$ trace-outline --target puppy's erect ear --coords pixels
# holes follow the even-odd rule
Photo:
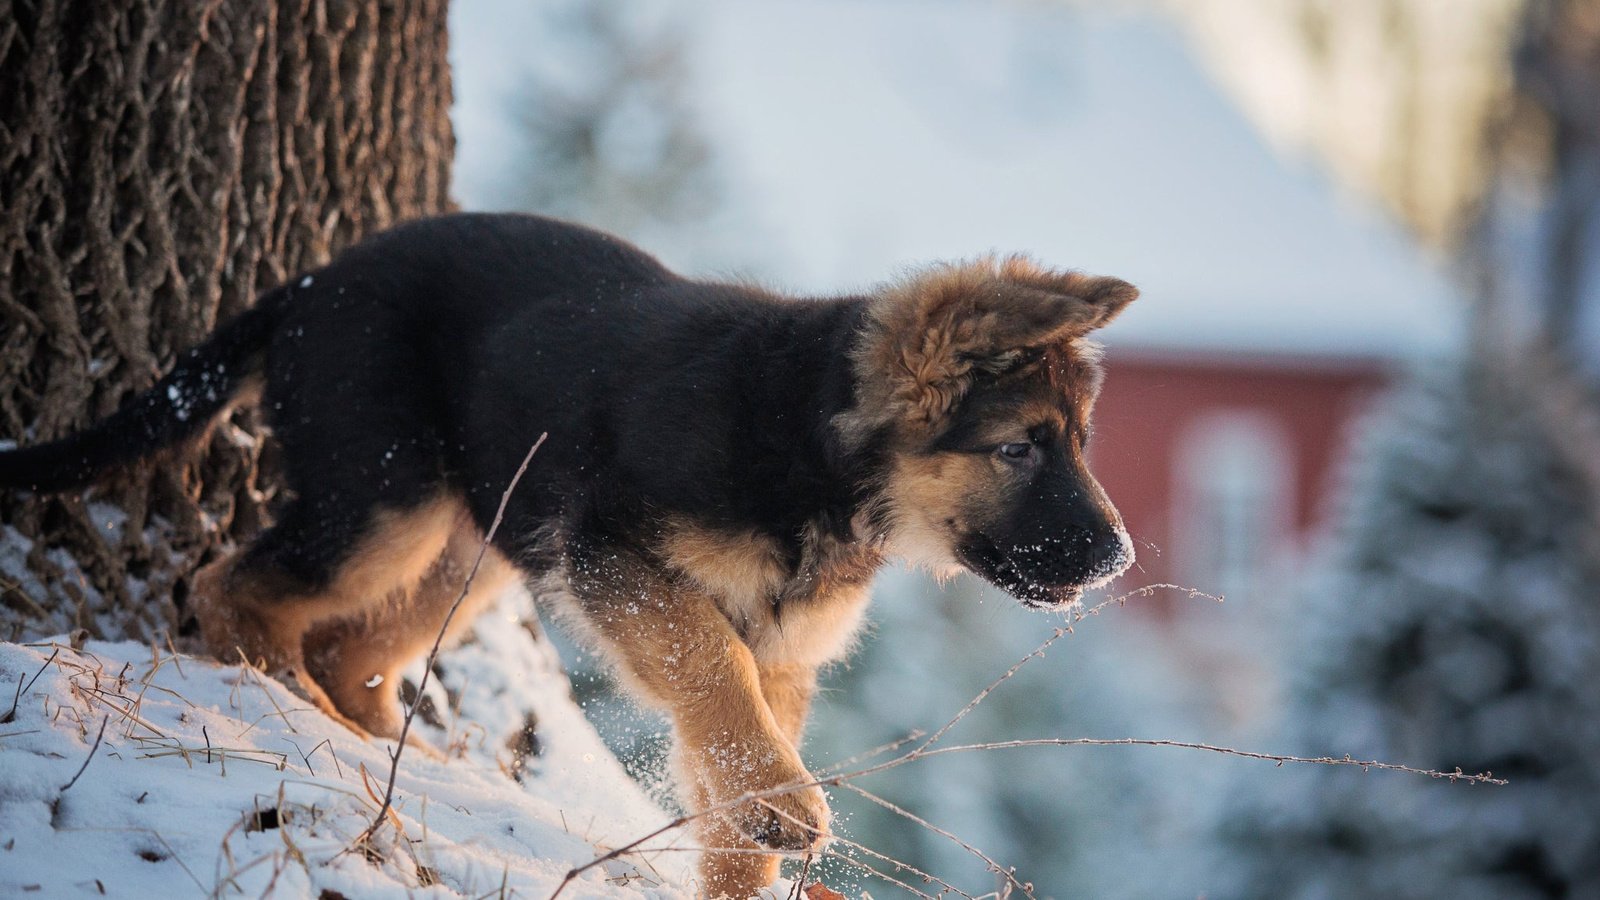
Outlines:
[[[861,394],[853,419],[879,424],[898,419],[911,425],[928,424],[943,416],[967,390],[975,370],[1004,373],[1028,357],[1031,349],[1073,340],[1107,324],[1139,294],[1135,287],[1119,279],[1048,269],[1021,256],[931,267],[889,288],[874,299],[866,331],[854,354]]]
[[[1127,282],[1110,276],[1093,276],[1073,271],[1052,270],[1042,267],[1025,257],[1013,256],[1000,262],[998,275],[1007,284],[1036,290],[1048,296],[1046,317],[1054,320],[1053,330],[1041,343],[1049,343],[1060,336],[1077,337],[1106,325],[1140,294],[1138,289]]]

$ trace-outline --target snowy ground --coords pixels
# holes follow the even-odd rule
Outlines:
[[[443,656],[444,682],[423,737],[449,752],[441,761],[410,751],[403,756],[395,797],[402,837],[385,827],[374,855],[350,849],[377,809],[389,768],[386,744],[358,739],[273,681],[249,670],[127,642],[92,642],[74,650],[65,639],[0,647],[0,896],[252,896],[307,897],[549,896],[569,869],[663,825],[669,817],[632,783],[571,701],[567,681],[548,645],[516,624],[527,613],[525,597],[512,596],[476,624],[476,640]],[[649,846],[669,848],[592,869],[566,888],[562,897],[633,896],[680,897],[694,894],[688,835],[670,833]],[[520,763],[512,746],[526,723],[537,747]],[[14,717],[5,716],[19,687]]]

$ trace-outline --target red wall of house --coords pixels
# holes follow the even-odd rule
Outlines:
[[[1291,454],[1288,520],[1294,533],[1283,537],[1298,548],[1327,510],[1328,494],[1347,446],[1352,423],[1388,381],[1387,368],[1377,361],[1292,357],[1212,356],[1112,348],[1107,357],[1107,380],[1095,412],[1090,458],[1092,468],[1123,516],[1135,542],[1140,567],[1119,581],[1118,587],[1131,588],[1150,583],[1183,580],[1174,552],[1180,542],[1174,530],[1184,518],[1176,475],[1182,442],[1201,418],[1213,413],[1244,412],[1267,417],[1279,427]],[[1207,590],[1207,584],[1186,585]]]

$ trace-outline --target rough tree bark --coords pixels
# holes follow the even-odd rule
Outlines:
[[[56,438],[108,413],[153,382],[178,354],[265,288],[395,220],[445,210],[452,153],[445,0],[0,0],[0,436],[24,444]],[[248,411],[221,424],[203,444],[134,470],[82,495],[44,498],[0,491],[0,640],[82,627],[95,634],[152,639],[178,623],[190,573],[221,549],[261,528],[276,484],[262,431]]]

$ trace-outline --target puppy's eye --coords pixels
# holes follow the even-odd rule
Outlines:
[[[1033,443],[1025,442],[1004,443],[997,449],[1001,456],[1010,460],[1018,461],[1026,459],[1033,451]]]

